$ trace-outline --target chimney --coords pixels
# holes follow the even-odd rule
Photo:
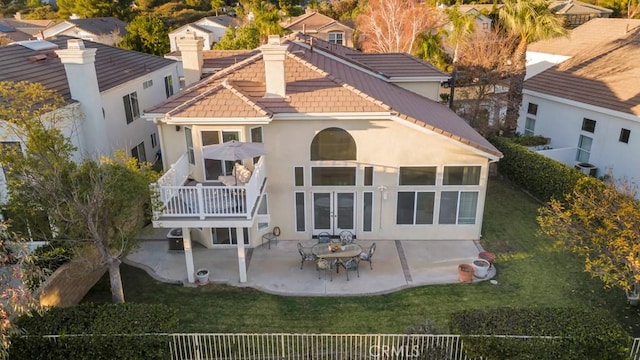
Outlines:
[[[285,63],[286,53],[288,46],[284,45],[281,45],[279,35],[270,35],[267,44],[260,47],[262,52],[265,69],[265,79],[266,87],[265,98],[284,98],[286,94]]]
[[[203,66],[203,51],[204,39],[200,37],[196,37],[195,33],[188,31],[187,32],[184,37],[178,38],[176,42],[178,48],[181,52],[181,56],[184,75],[185,86],[188,86],[200,80],[201,78]]]
[[[102,110],[103,106],[98,83],[96,70],[95,66],[96,48],[86,48],[82,39],[70,39],[67,43],[67,48],[54,51],[64,66],[71,97],[78,102],[84,117],[82,124],[84,139],[85,144],[90,145],[92,149],[82,149],[82,144],[79,146],[81,151],[86,150],[103,154],[110,154],[110,149],[104,135],[106,132],[104,117]]]

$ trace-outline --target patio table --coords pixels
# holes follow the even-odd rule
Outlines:
[[[350,258],[358,256],[362,253],[363,249],[360,245],[355,243],[339,246],[341,245],[336,245],[321,243],[313,246],[311,250],[313,254],[320,258],[326,258],[324,259],[333,258],[331,259],[340,258]],[[338,246],[338,250],[334,252],[328,248],[334,246]]]

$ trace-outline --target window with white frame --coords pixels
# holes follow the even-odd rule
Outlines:
[[[373,225],[373,192],[363,192],[363,232],[371,232]]]
[[[580,135],[576,159],[579,162],[588,162],[590,157],[590,153],[593,139],[590,137],[582,135]]]
[[[530,136],[534,135],[535,131],[535,127],[536,119],[530,117],[526,117],[525,123],[524,134],[525,135],[530,135]]]
[[[155,132],[150,135],[151,139],[151,144],[154,149],[157,147],[158,143],[157,139],[157,135]]]
[[[296,232],[305,232],[305,192],[295,192],[295,216]]]
[[[344,33],[342,32],[330,32],[328,35],[328,42],[330,43],[344,45],[343,39],[344,35]]]
[[[140,117],[139,105],[138,103],[137,92],[133,92],[124,96],[123,99],[127,124],[131,123],[136,119]]]
[[[304,186],[304,167],[302,167],[296,166],[298,167],[294,167],[294,186]]]
[[[145,162],[147,161],[146,157],[146,153],[145,149],[144,142],[142,142],[135,147],[131,149],[131,156],[137,159],[139,163]]]
[[[251,142],[256,143],[263,143],[263,130],[261,126],[257,127],[254,127],[250,129]],[[259,156],[253,158],[253,163],[256,165],[260,158]]]
[[[170,75],[164,77],[165,91],[166,98],[168,98],[174,94],[173,81],[172,75]]]
[[[192,135],[191,128],[184,127],[185,137],[185,139],[187,148],[188,160],[190,164],[195,165],[195,155],[193,141]]]
[[[401,225],[404,224],[433,224],[434,207],[435,199],[435,192],[402,191],[398,192],[397,205],[397,216],[396,223]]]
[[[440,195],[439,224],[475,224],[476,218],[478,199],[479,192],[475,191],[442,191]]]
[[[529,101],[527,109],[527,113],[531,115],[537,115],[538,107],[538,105],[534,103],[530,103]]]
[[[443,185],[479,185],[481,168],[480,166],[444,166]]]
[[[364,168],[363,177],[363,185],[366,186],[372,186],[373,184],[373,167],[371,166],[367,166]]]
[[[143,84],[143,89],[147,89],[151,87],[152,85],[153,87],[153,80],[149,79],[151,80],[144,81]]]
[[[436,179],[437,168],[434,166],[413,166],[411,167],[400,167],[398,171],[399,173],[399,185],[403,186],[420,185],[435,185]]]

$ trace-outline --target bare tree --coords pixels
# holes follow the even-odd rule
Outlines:
[[[408,53],[413,50],[416,38],[419,34],[436,29],[439,22],[440,14],[435,8],[420,4],[417,0],[370,0],[366,8],[357,20],[357,27],[361,33],[360,43],[364,51],[373,52],[403,52]]]

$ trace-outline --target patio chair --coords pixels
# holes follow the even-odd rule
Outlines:
[[[330,261],[326,259],[321,258],[317,260],[316,264],[316,268],[318,272],[318,279],[320,279],[320,271],[324,271],[325,275],[325,281],[327,271],[330,275],[330,281],[332,281],[332,276],[333,270],[335,263],[335,261]]]
[[[331,238],[331,235],[327,232],[320,232],[322,233],[318,234],[318,243],[329,243]]]
[[[354,241],[354,237],[352,233],[350,231],[346,230],[345,230],[340,233],[340,240],[342,243],[349,244],[353,242]]]
[[[370,263],[370,268],[372,271],[372,258],[375,252],[376,248],[376,243],[374,242],[368,250],[360,254],[360,260],[362,261],[366,261]]]
[[[360,259],[359,256],[355,256],[357,257],[350,258],[347,260],[340,259],[337,263],[337,265],[344,268],[347,276],[347,281],[349,281],[349,271],[354,269],[357,273],[358,278],[359,276],[359,270],[358,268]]]
[[[303,247],[301,243],[297,244],[298,251],[301,256],[301,265],[300,269],[302,270],[304,262],[307,261],[316,261],[317,259],[316,255],[314,255],[311,251],[311,249]]]
[[[268,244],[268,249],[270,249],[270,245],[272,240],[275,240],[276,246],[277,244],[277,240],[281,233],[281,229],[277,226],[275,226],[272,230],[271,232],[267,233],[262,236],[262,246],[266,240]]]

